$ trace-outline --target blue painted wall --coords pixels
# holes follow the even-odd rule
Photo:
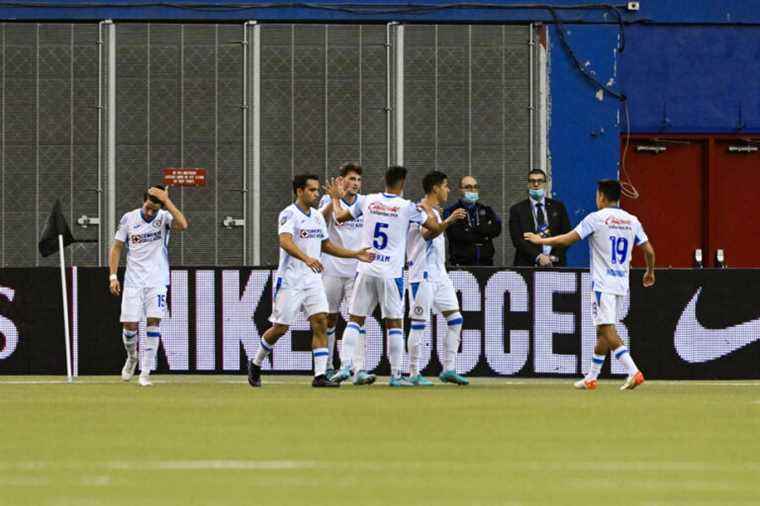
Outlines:
[[[601,81],[628,95],[632,132],[695,132],[748,133],[760,131],[760,6],[760,2],[744,0],[640,0],[641,10],[633,13],[621,12],[625,25],[625,51],[617,53],[619,31],[615,13],[609,9],[570,9],[577,3],[599,4],[603,2],[572,0],[544,0],[544,4],[554,6],[566,27],[568,41],[583,64]],[[45,2],[49,7],[26,8],[2,6],[0,16],[7,20],[137,20],[156,19],[167,20],[365,22],[488,22],[499,23],[554,22],[550,10],[520,8],[525,0],[493,0],[495,8],[476,9],[439,0],[401,2],[384,0],[331,0],[331,4],[352,4],[363,8],[347,11],[280,0],[271,1],[269,7],[226,0],[180,1],[161,5],[129,0],[76,2],[71,0]],[[616,176],[620,150],[620,111],[618,101],[606,94],[597,97],[597,89],[578,73],[560,44],[554,24],[550,31],[550,80],[551,110],[549,145],[552,160],[554,193],[567,205],[573,225],[594,208],[594,181]],[[582,244],[569,252],[570,265],[585,265],[588,261],[588,248]]]

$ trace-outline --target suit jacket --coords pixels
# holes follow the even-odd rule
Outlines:
[[[465,203],[460,199],[453,205],[444,210],[444,219],[449,217],[454,210],[461,207],[468,212],[468,219],[455,222],[446,230],[446,236],[449,242],[449,263],[453,265],[474,266],[492,266],[495,253],[493,239],[501,234],[502,227],[501,220],[492,208],[479,202],[471,205]]]
[[[514,266],[536,266],[536,256],[542,253],[542,247],[531,243],[523,239],[523,233],[528,232],[536,232],[536,228],[530,198],[513,205],[510,209],[509,225],[511,238],[516,250]],[[550,236],[563,235],[571,230],[569,218],[564,204],[557,200],[545,198],[545,210],[549,227]],[[553,247],[551,254],[560,258],[554,266],[566,266],[566,248]]]

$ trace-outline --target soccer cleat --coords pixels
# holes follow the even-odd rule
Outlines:
[[[329,377],[330,382],[340,383],[350,378],[351,374],[349,367],[341,367],[333,376]]]
[[[124,366],[121,372],[121,379],[124,381],[130,381],[134,374],[138,363],[138,359],[137,355],[133,356],[128,356]]]
[[[446,383],[451,383],[456,384],[460,386],[465,386],[469,384],[469,381],[461,375],[457,374],[455,370],[450,370],[444,371],[439,375],[439,381]]]
[[[153,384],[150,380],[150,379],[149,375],[140,373],[139,378],[139,385],[143,387],[148,387],[153,386]]]
[[[401,376],[394,377],[392,376],[389,381],[389,387],[411,387],[415,386],[406,378]]]
[[[312,387],[340,387],[340,383],[334,382],[329,379],[324,375],[320,375],[313,378]]]
[[[412,385],[417,386],[433,386],[433,383],[426,379],[426,378],[419,374],[418,374],[414,376],[410,376],[409,381]]]
[[[337,372],[334,368],[330,367],[331,368],[327,368],[325,372],[325,376],[328,378],[330,378],[335,375],[336,371]]]
[[[644,383],[645,379],[643,375],[639,370],[636,373],[627,377],[625,382],[620,388],[621,391],[631,389],[631,390],[635,388]]]
[[[597,389],[598,385],[598,381],[595,379],[587,380],[584,378],[574,383],[574,388],[584,390],[593,390]]]
[[[353,384],[358,386],[363,385],[369,385],[373,384],[376,380],[376,375],[365,372],[367,371],[359,370],[355,375],[353,380]]]
[[[251,387],[261,387],[261,367],[253,363],[253,361],[249,361],[248,366],[248,382]]]

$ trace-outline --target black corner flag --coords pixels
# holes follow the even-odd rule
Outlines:
[[[56,199],[55,203],[39,241],[38,246],[41,256],[46,257],[59,251],[59,247],[58,236],[62,234],[64,247],[70,244],[78,241],[74,238],[62,212],[60,200]]]

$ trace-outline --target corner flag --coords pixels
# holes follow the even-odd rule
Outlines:
[[[51,213],[47,220],[46,224],[39,241],[38,246],[40,254],[43,258],[49,256],[59,251],[59,234],[63,239],[63,247],[78,241],[74,238],[63,214],[62,213],[60,200],[56,199]]]

